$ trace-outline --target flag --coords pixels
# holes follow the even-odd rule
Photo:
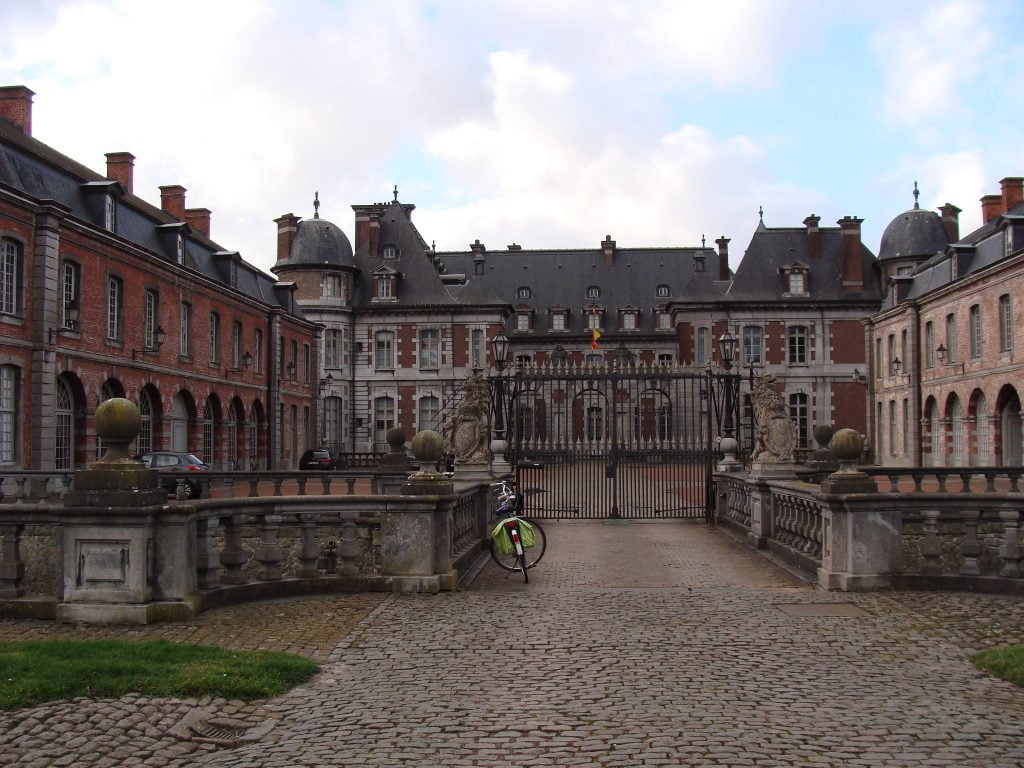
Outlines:
[[[597,341],[600,339],[601,335],[600,331],[596,328],[591,328],[591,350],[597,350],[599,346]]]

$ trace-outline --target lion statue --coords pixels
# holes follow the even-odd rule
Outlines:
[[[776,377],[771,374],[765,374],[758,377],[755,381],[752,392],[753,411],[757,426],[757,445],[751,460],[764,462],[792,463],[796,439],[795,426],[789,417],[782,396],[775,388]]]
[[[459,464],[476,464],[489,462],[490,458],[489,444],[490,434],[490,389],[487,381],[480,372],[472,372],[463,385],[463,396],[452,416],[445,422],[445,432],[455,454],[455,461]]]

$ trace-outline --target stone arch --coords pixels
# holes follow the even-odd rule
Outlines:
[[[950,393],[947,397],[944,410],[944,418],[946,426],[945,434],[947,465],[952,466],[962,466],[966,464],[964,417],[964,411],[960,399],[956,393]]]
[[[924,453],[930,454],[927,463],[931,466],[943,466],[944,462],[942,422],[939,411],[938,402],[934,396],[929,396],[925,402],[923,410],[923,443],[922,448]]]
[[[255,399],[249,408],[248,443],[249,469],[254,471],[267,466],[266,435],[266,414],[264,406],[261,400]]]
[[[221,433],[221,423],[223,415],[220,399],[215,393],[211,393],[205,400],[201,417],[202,431],[202,454],[200,458],[216,469],[220,469],[220,452],[218,451]]]
[[[183,389],[175,393],[171,400],[170,411],[170,450],[182,452],[195,452],[195,425],[197,421],[197,409],[194,397],[188,390]]]
[[[981,389],[975,389],[971,394],[968,404],[967,415],[970,432],[968,443],[970,454],[970,463],[975,466],[987,466],[991,464],[991,425],[986,396]]]
[[[246,419],[244,405],[239,397],[235,396],[229,401],[225,423],[226,427],[225,434],[225,454],[228,470],[238,470],[244,468],[243,457],[243,447],[245,443],[245,434]]]
[[[54,469],[70,469],[86,465],[88,461],[88,442],[77,437],[87,433],[86,428],[87,399],[85,389],[80,378],[72,372],[68,371],[57,376],[55,384],[54,402],[55,420]]]
[[[997,398],[996,407],[996,443],[998,462],[1001,466],[1021,466],[1024,462],[1022,447],[1022,429],[1021,406],[1019,394],[1012,385],[1007,384],[1002,387]]]

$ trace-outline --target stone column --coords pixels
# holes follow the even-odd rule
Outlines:
[[[458,574],[453,564],[452,541],[454,504],[456,499],[452,483],[434,469],[444,450],[444,440],[435,431],[417,433],[412,442],[413,453],[422,468],[411,475],[401,489],[401,496],[414,497],[399,503],[389,503],[382,517],[381,538],[382,574],[388,578],[395,593],[435,593],[456,588]]]
[[[95,623],[144,624],[164,618],[189,618],[199,611],[196,594],[196,527],[191,507],[168,505],[166,493],[159,485],[157,473],[129,457],[128,448],[142,424],[137,405],[123,398],[111,398],[96,408],[96,431],[107,449],[102,459],[75,474],[73,489],[66,496],[61,528],[63,555],[61,599],[56,612],[57,620]]]

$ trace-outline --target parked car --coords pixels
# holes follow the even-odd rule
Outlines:
[[[159,473],[172,472],[200,472],[209,471],[211,467],[194,454],[186,452],[179,452],[160,451],[145,454],[137,457],[147,468],[154,469]],[[203,484],[201,480],[185,479],[184,498],[198,498],[202,493]],[[178,477],[173,476],[167,476],[160,479],[161,485],[168,493],[177,494]]]
[[[335,470],[339,468],[341,464],[341,455],[335,450],[321,448],[306,451],[300,458],[299,465],[299,470],[319,470],[326,471]]]

